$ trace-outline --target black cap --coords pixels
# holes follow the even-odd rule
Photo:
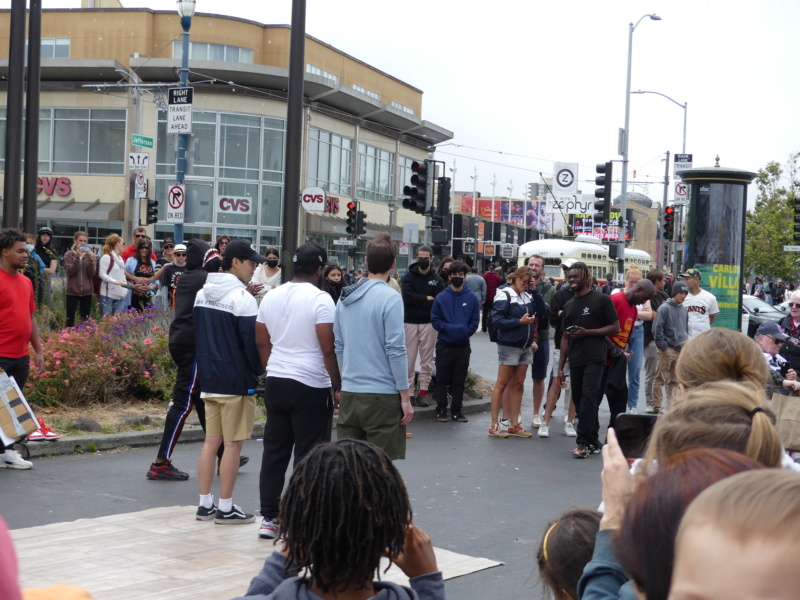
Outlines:
[[[327,262],[327,253],[325,249],[317,243],[312,242],[308,242],[298,247],[293,256],[293,263],[298,266],[313,268],[324,267]]]
[[[173,238],[169,237],[167,237],[164,241],[161,246],[162,250],[168,247],[173,247],[175,246],[175,242]]]
[[[41,227],[38,231],[38,234],[46,233],[52,236],[53,235],[53,231],[50,227],[44,226],[45,227]]]
[[[249,260],[261,264],[265,262],[266,258],[255,251],[247,241],[240,239],[235,239],[228,243],[224,251],[224,258],[228,259],[237,258],[241,260]]]

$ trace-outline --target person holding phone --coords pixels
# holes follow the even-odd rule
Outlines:
[[[791,367],[790,363],[778,353],[784,343],[789,337],[775,322],[765,322],[760,325],[756,332],[756,342],[761,349],[770,371],[771,376],[766,385],[767,396],[771,398],[773,393],[788,395],[800,391],[800,383],[797,379],[797,374]]]
[[[610,297],[591,289],[591,274],[587,265],[582,262],[576,262],[569,268],[566,284],[575,292],[573,299],[564,306],[562,321],[563,332],[558,369],[559,381],[564,381],[565,364],[568,356],[570,364],[570,372],[573,379],[572,394],[578,416],[577,445],[573,452],[574,458],[586,458],[591,453],[599,453],[602,446],[597,437],[597,407],[602,394],[601,383],[607,355],[606,337],[615,335],[620,331],[619,318]]]
[[[93,253],[88,243],[88,234],[83,231],[77,231],[74,235],[74,244],[64,257],[64,266],[67,278],[66,287],[66,320],[65,327],[72,327],[75,323],[75,311],[80,306],[80,321],[86,321],[90,315],[94,291],[93,284],[93,278],[96,267],[96,261]]]

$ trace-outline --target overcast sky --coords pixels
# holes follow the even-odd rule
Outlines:
[[[551,175],[554,161],[579,163],[583,192],[593,192],[595,163],[617,159],[618,129],[624,125],[625,79],[629,23],[648,13],[658,13],[662,21],[642,20],[633,36],[632,90],[653,90],[688,104],[687,152],[694,155],[694,166],[712,166],[717,153],[722,166],[756,171],[773,159],[784,163],[791,152],[800,151],[800,42],[796,30],[800,22],[800,3],[796,0],[692,0],[688,2],[627,0],[563,0],[556,2],[421,0],[378,2],[374,0],[307,0],[307,33],[424,91],[422,118],[455,132],[453,143],[440,146],[436,157],[457,168],[455,190],[472,190],[472,171],[477,168],[477,190],[490,197],[495,174],[497,196],[506,195],[513,180],[513,197],[522,198],[527,184]],[[681,152],[684,109],[657,95],[632,95],[630,130],[630,189],[660,200],[663,194],[664,152]],[[291,23],[291,0],[197,0],[198,12],[231,15],[270,24]],[[123,0],[123,6],[174,10],[173,0]],[[44,8],[80,7],[80,0],[43,0]],[[621,167],[615,163],[615,180],[620,180]]]

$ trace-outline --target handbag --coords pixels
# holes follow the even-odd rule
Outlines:
[[[791,395],[786,395],[774,393],[769,407],[776,416],[776,428],[780,436],[783,447],[790,450],[800,451],[800,397]]]

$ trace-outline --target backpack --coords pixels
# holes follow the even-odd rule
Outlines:
[[[490,341],[496,343],[498,340],[497,331],[493,325],[493,319],[490,319],[487,328],[489,335]],[[498,292],[503,292],[506,296],[510,305],[510,294],[505,290],[498,290]]]

